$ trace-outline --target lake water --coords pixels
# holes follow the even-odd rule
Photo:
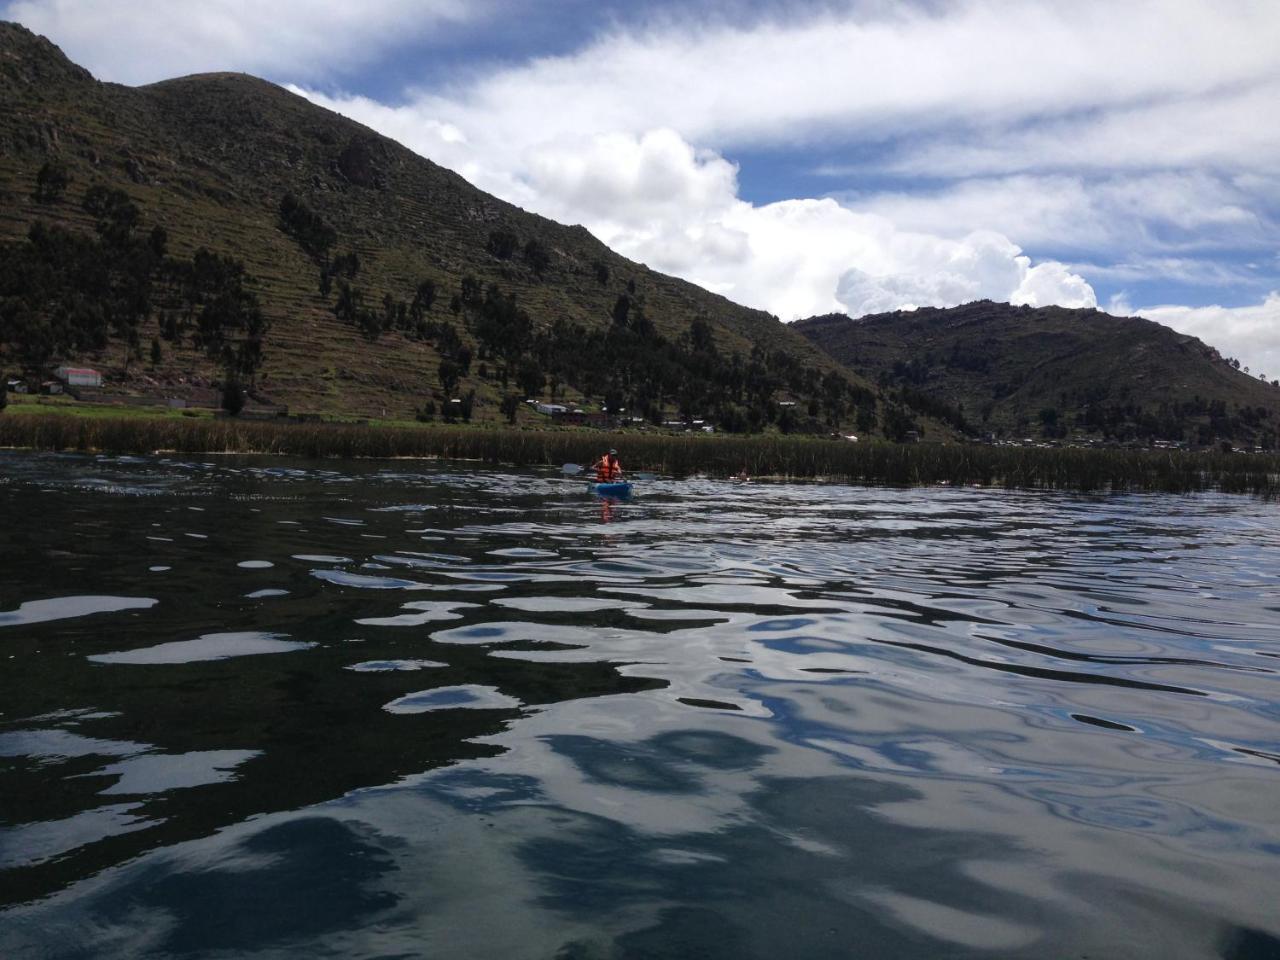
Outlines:
[[[640,484],[631,503],[603,503],[560,475],[428,462],[308,462],[258,458],[134,459],[4,453],[0,455],[0,950],[2,958],[267,957],[453,958],[1280,957],[1280,505],[1239,497],[1105,496],[659,480]]]

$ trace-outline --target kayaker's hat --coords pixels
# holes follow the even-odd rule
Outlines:
[[[617,454],[617,450],[615,449],[611,449],[608,453],[612,456],[616,456]]]

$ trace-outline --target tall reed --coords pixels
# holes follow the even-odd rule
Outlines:
[[[694,475],[771,477],[901,485],[950,483],[1041,489],[1198,491],[1212,489],[1270,495],[1280,492],[1280,457],[1209,452],[1012,447],[948,444],[899,445],[775,435],[743,436],[495,429],[465,426],[379,427],[345,424],[276,424],[271,422],[174,418],[87,418],[59,415],[12,414],[0,416],[0,446],[119,453],[261,453],[304,457],[375,458],[428,457],[467,459],[510,465],[588,464],[610,447],[617,447],[628,470],[649,470],[676,477]]]

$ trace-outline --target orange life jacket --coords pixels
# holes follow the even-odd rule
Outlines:
[[[617,479],[621,472],[621,467],[620,462],[616,459],[610,460],[610,455],[606,454],[601,457],[597,471],[597,482],[607,483]]]

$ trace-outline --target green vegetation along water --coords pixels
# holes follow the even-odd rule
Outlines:
[[[180,418],[88,418],[54,415],[17,414],[0,417],[0,446],[42,450],[123,453],[267,453],[308,457],[461,458],[508,466],[555,465],[568,461],[590,463],[607,447],[618,447],[628,467],[679,477],[695,475],[819,479],[873,484],[1002,486],[1006,488],[1188,492],[1212,490],[1274,497],[1280,490],[1280,456],[1198,451],[991,446],[974,444],[898,444],[788,435],[744,436],[628,432],[611,435],[585,430],[537,431],[446,426],[410,427],[343,424],[291,425],[268,422]]]
[[[457,463],[9,454],[0,459],[0,957],[15,957],[902,957],[1272,957],[1280,950],[1279,645],[1280,506],[1251,498],[741,484],[709,480],[641,482],[631,503],[604,503],[550,470],[501,471]]]

